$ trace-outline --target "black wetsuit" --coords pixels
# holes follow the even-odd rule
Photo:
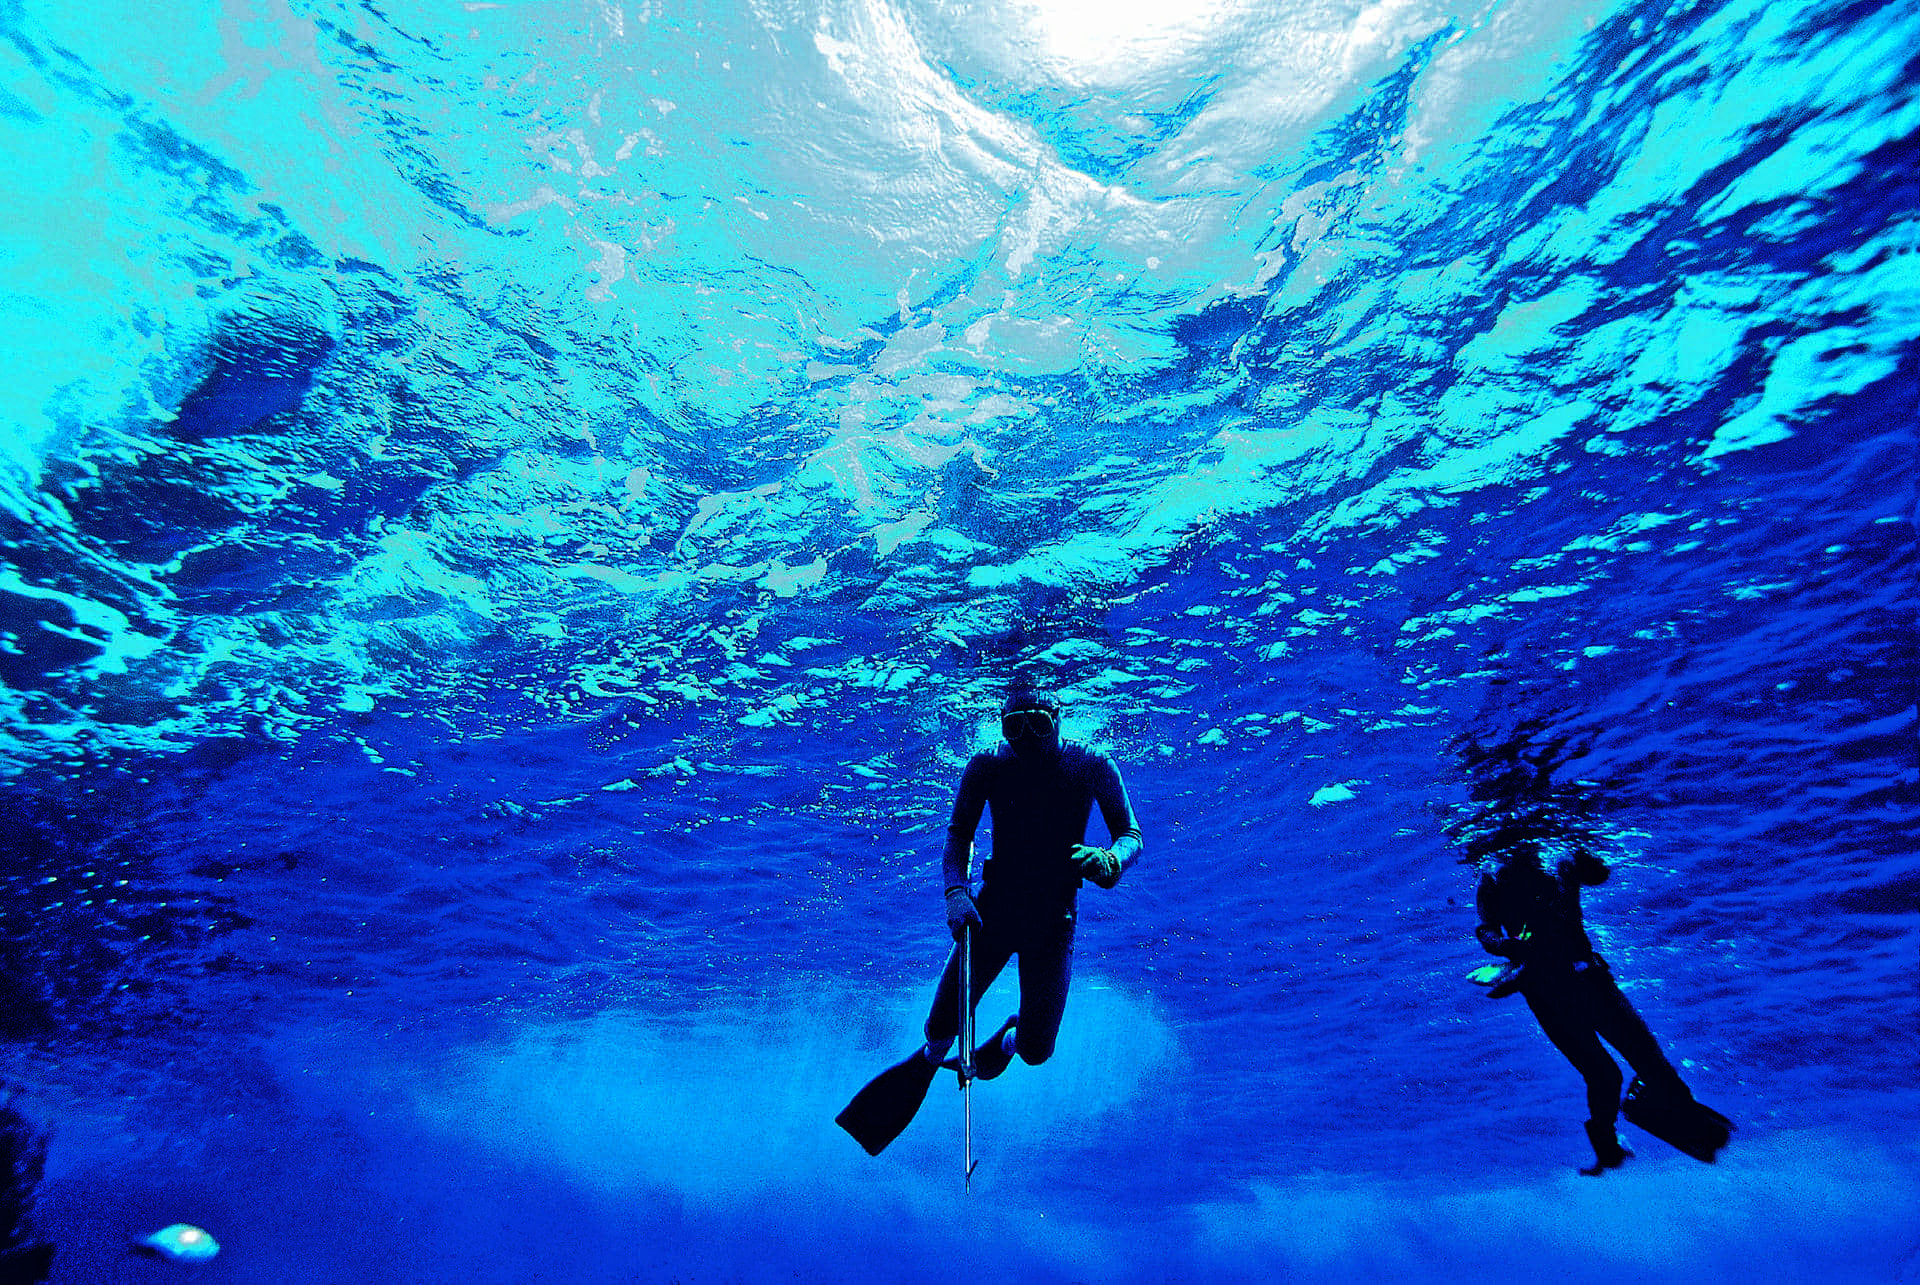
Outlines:
[[[1690,1096],[1647,1026],[1618,987],[1606,962],[1595,952],[1584,926],[1580,905],[1580,886],[1601,883],[1609,873],[1605,863],[1587,853],[1560,860],[1549,871],[1537,853],[1510,853],[1482,878],[1475,896],[1481,922],[1475,933],[1487,950],[1526,966],[1518,987],[1546,1035],[1584,1078],[1592,1122],[1608,1126],[1617,1118],[1622,1088],[1622,1072],[1600,1043],[1603,1039],[1621,1053],[1650,1089]]]
[[[943,869],[948,885],[966,882],[973,838],[984,810],[991,813],[993,842],[976,905],[982,922],[974,934],[972,999],[976,1002],[1014,955],[1018,954],[1021,1001],[1017,1046],[1021,1060],[1038,1064],[1052,1054],[1070,982],[1076,899],[1083,875],[1070,859],[1075,847],[1083,843],[1093,808],[1098,805],[1123,869],[1135,860],[1144,846],[1117,767],[1108,756],[1072,742],[1062,742],[1037,754],[1017,753],[1007,745],[975,756],[964,770],[949,825]],[[937,1047],[958,1035],[958,951],[949,959],[925,1027],[928,1041]]]

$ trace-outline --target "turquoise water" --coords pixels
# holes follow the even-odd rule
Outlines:
[[[224,1245],[204,1278],[254,1282],[1566,1279],[1913,1279],[1917,1266],[1915,579],[1916,34],[1912,4],[1207,4],[1180,18],[1140,6],[828,3],[62,5],[0,0],[0,443],[0,749],[11,850],[4,876],[5,1078],[49,1144],[36,1221],[64,1282],[155,1278],[125,1237],[196,1221]],[[945,946],[935,867],[952,789],[1015,666],[1043,668],[1068,694],[1067,730],[1122,762],[1148,851],[1115,893],[1088,892],[1060,1052],[974,1092],[975,1182],[962,1191],[960,1095],[938,1087],[909,1133],[870,1160],[830,1120],[864,1079],[911,1047]],[[1587,900],[1600,945],[1700,1096],[1740,1124],[1711,1169],[1628,1130],[1635,1162],[1584,1180],[1581,1086],[1521,1008],[1470,988],[1473,877],[1450,834],[1520,815],[1606,850],[1618,873]]]

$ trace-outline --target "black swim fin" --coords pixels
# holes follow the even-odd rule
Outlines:
[[[1683,1089],[1678,1094],[1656,1094],[1636,1077],[1629,1087],[1622,1105],[1622,1113],[1629,1122],[1687,1154],[1706,1163],[1713,1163],[1720,1149],[1727,1145],[1733,1125],[1725,1116],[1697,1101]]]
[[[983,1081],[997,1078],[1010,1064],[1011,1056],[1004,1051],[1002,1043],[1007,1032],[1017,1027],[1019,1016],[1017,1012],[1007,1019],[996,1032],[974,1050],[974,1077]],[[959,1059],[956,1055],[941,1062],[941,1068],[958,1072],[961,1068]]]
[[[836,1118],[836,1122],[844,1129],[871,1155],[877,1155],[901,1133],[917,1112],[924,1099],[938,1067],[918,1051],[882,1072],[866,1085]]]

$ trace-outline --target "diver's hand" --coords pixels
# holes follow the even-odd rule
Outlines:
[[[962,885],[957,885],[948,889],[945,894],[946,914],[949,928],[955,941],[959,941],[965,929],[970,926],[976,929],[984,926],[968,888]]]
[[[1084,877],[1104,889],[1112,889],[1120,879],[1123,868],[1122,862],[1111,850],[1082,844],[1075,847],[1070,859]]]
[[[1516,936],[1509,936],[1494,929],[1483,926],[1476,930],[1476,935],[1483,946],[1489,953],[1508,958],[1514,958],[1522,953],[1530,936],[1530,931],[1524,931]]]

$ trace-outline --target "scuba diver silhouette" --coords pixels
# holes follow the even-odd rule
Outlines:
[[[947,832],[941,867],[947,926],[957,944],[970,932],[971,981],[967,1013],[1013,957],[1018,955],[1020,1009],[972,1053],[971,1075],[986,1081],[1001,1075],[1015,1057],[1035,1066],[1052,1055],[1069,988],[1077,895],[1083,880],[1111,890],[1145,847],[1117,767],[1107,755],[1060,737],[1060,702],[1027,680],[1015,681],[1001,709],[1002,745],[974,756],[963,771]],[[871,1154],[877,1155],[913,1119],[933,1078],[961,1030],[961,947],[957,945],[941,977],[924,1029],[926,1045],[873,1080],[836,1119]],[[991,812],[992,854],[984,863],[979,897],[973,896],[970,869],[975,831],[986,812]],[[1112,842],[1106,849],[1085,844],[1087,825],[1097,804]]]
[[[1487,951],[1510,961],[1505,967],[1477,970],[1474,979],[1488,985],[1491,997],[1520,993],[1545,1033],[1585,1080],[1589,1113],[1585,1126],[1596,1160],[1580,1172],[1596,1176],[1631,1157],[1615,1130],[1622,1108],[1622,1072],[1602,1044],[1603,1039],[1628,1060],[1636,1075],[1623,1107],[1629,1121],[1700,1160],[1712,1162],[1733,1127],[1726,1118],[1694,1098],[1588,938],[1580,905],[1580,889],[1606,881],[1609,866],[1578,844],[1551,863],[1538,839],[1494,834],[1469,845],[1466,860],[1480,863],[1482,874],[1475,897],[1480,921],[1474,933]]]

